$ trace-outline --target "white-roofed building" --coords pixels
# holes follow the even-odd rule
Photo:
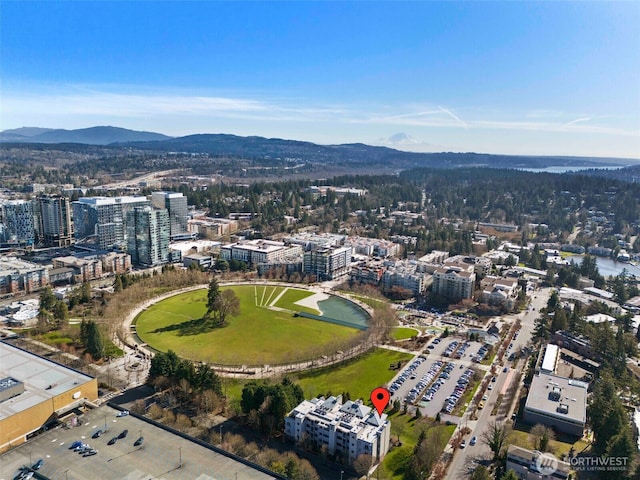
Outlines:
[[[344,463],[351,463],[361,455],[371,456],[373,460],[378,461],[388,452],[390,441],[390,424],[386,414],[379,415],[369,407],[363,404],[362,400],[342,402],[342,396],[325,398],[321,397],[303,401],[289,413],[285,419],[285,435],[299,444],[318,447],[325,447],[328,453],[337,457]]]

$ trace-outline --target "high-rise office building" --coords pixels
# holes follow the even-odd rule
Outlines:
[[[0,215],[2,227],[0,234],[1,240],[6,243],[31,246],[35,243],[36,237],[36,231],[34,205],[33,201],[29,200],[8,200],[0,203]]]
[[[98,237],[98,245],[100,249],[107,250],[114,248],[122,248],[127,244],[126,237],[126,224],[127,212],[137,206],[149,206],[150,202],[146,197],[136,196],[138,197],[126,196],[124,197],[84,197],[72,203],[74,226],[76,239],[80,239],[95,235]]]
[[[187,227],[188,223],[188,213],[187,199],[182,193],[161,191],[159,192],[153,192],[151,200],[153,207],[160,209],[166,209],[169,215],[170,227],[170,239],[178,239],[182,237],[190,237]]]
[[[39,209],[40,231],[41,239],[45,246],[54,247],[61,247],[68,246],[72,243],[73,237],[73,227],[71,215],[70,201],[68,197],[58,195],[54,196],[43,196],[38,198]]]
[[[132,264],[144,266],[154,266],[164,264],[169,261],[169,215],[166,209],[159,210],[148,207],[136,207],[127,212],[127,244],[128,252],[131,257]]]

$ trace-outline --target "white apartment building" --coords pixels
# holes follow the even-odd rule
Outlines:
[[[395,286],[398,286],[412,291],[414,295],[418,295],[424,292],[433,281],[432,276],[422,270],[422,265],[415,261],[399,261],[395,262],[386,262],[387,269],[382,276],[381,282],[383,289],[388,290]]]
[[[374,461],[380,461],[388,451],[390,442],[390,424],[386,414],[379,415],[369,407],[364,405],[362,400],[342,402],[342,396],[332,396],[326,399],[322,397],[304,401],[292,410],[285,419],[285,435],[300,444],[326,448],[329,454],[334,455],[343,463],[351,463],[361,455],[371,456]]]
[[[549,453],[544,453],[537,451],[528,450],[514,445],[509,445],[507,452],[506,467],[507,470],[513,470],[520,480],[565,480],[569,478],[571,468],[569,463],[559,460]]]
[[[235,259],[254,265],[268,263],[284,263],[295,258],[299,259],[302,255],[302,247],[298,245],[287,245],[282,242],[259,239],[260,240],[245,240],[234,244],[224,245],[220,247],[220,258],[227,260]]]
[[[347,238],[345,245],[349,245],[352,247],[355,254],[360,254],[369,256],[388,257],[394,257],[399,255],[400,251],[400,245],[397,243],[382,239],[363,237],[356,237],[355,236]]]
[[[473,267],[465,269],[459,266],[446,266],[437,268],[433,273],[433,292],[454,301],[471,298],[473,294],[473,289],[476,277]]]

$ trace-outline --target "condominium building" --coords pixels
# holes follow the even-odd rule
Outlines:
[[[24,292],[25,293],[30,293],[49,285],[49,277],[46,267],[12,257],[0,256],[0,294]]]
[[[384,290],[389,290],[393,287],[396,286],[411,290],[414,295],[418,295],[424,292],[433,281],[433,279],[431,275],[421,270],[421,263],[414,261],[408,261],[407,260],[392,262],[385,262],[387,268],[382,276],[381,283]]]
[[[34,202],[25,200],[5,200],[0,205],[0,228],[0,241],[11,244],[31,246],[36,242],[36,227]]]
[[[171,240],[183,238],[188,232],[188,210],[187,199],[182,193],[174,192],[153,192],[151,198],[152,206],[158,209],[166,209],[169,216],[170,238]]]
[[[149,266],[154,266],[168,263],[170,259],[169,254],[169,215],[166,209],[156,210],[148,206],[139,206],[127,211],[127,252],[131,257],[131,261],[134,265]]]
[[[491,259],[484,257],[479,257],[470,255],[466,256],[462,255],[457,255],[452,257],[451,257],[444,260],[444,266],[459,267],[463,269],[468,269],[468,266],[472,266],[477,278],[482,278],[491,272],[492,264]]]
[[[356,236],[347,238],[345,245],[350,245],[353,249],[354,253],[369,256],[376,256],[385,258],[398,256],[400,252],[400,245],[397,243],[382,239],[362,237],[354,237]]]
[[[125,197],[84,197],[72,203],[73,215],[76,239],[82,239],[90,236],[97,235],[99,248],[105,250],[124,247],[127,243],[126,238],[127,232],[126,228],[127,212],[138,206],[149,206],[151,202],[145,197],[138,196],[134,197],[129,196]]]
[[[452,301],[458,301],[464,299],[472,298],[476,275],[472,268],[464,269],[460,267],[452,267],[440,267],[435,269],[433,273],[433,292],[446,298]]]
[[[347,238],[345,235],[334,234],[330,233],[321,233],[301,232],[283,239],[286,244],[294,244],[302,246],[305,251],[311,250],[315,248],[328,247],[336,247],[344,245]]]
[[[282,242],[259,239],[260,240],[245,240],[234,244],[224,245],[220,247],[220,258],[227,260],[239,260],[252,265],[286,263],[295,259],[299,259],[302,255],[302,247],[298,245],[287,245]]]
[[[63,247],[71,245],[73,238],[73,225],[71,215],[71,206],[69,198],[61,195],[53,196],[42,196],[38,198],[40,229],[41,241],[48,247]]]
[[[66,268],[71,268],[73,271],[73,280],[77,283],[88,282],[88,281],[101,278],[103,273],[101,260],[94,256],[82,258],[71,256],[67,256],[63,257],[58,257],[53,259],[53,269]]]
[[[307,274],[316,275],[317,280],[331,280],[340,277],[349,273],[351,261],[352,249],[349,245],[342,247],[320,247],[304,252],[303,267],[303,272]]]
[[[492,305],[497,305],[502,306],[509,311],[514,310],[518,296],[520,290],[517,279],[492,276],[489,275],[482,279],[481,284],[481,301]]]
[[[289,413],[285,419],[285,435],[304,447],[325,448],[329,454],[334,456],[343,463],[351,463],[362,455],[370,456],[375,461],[381,460],[388,451],[390,442],[390,424],[386,414],[379,415],[369,407],[364,405],[362,400],[342,402],[342,396],[332,396],[328,398],[321,397],[303,401]]]

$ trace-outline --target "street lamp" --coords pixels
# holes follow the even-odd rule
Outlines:
[[[179,447],[179,463],[178,468],[181,468],[182,466],[182,458],[181,451],[182,449],[183,448]]]
[[[340,480],[344,480],[343,479],[344,470],[341,470],[340,475]]]

